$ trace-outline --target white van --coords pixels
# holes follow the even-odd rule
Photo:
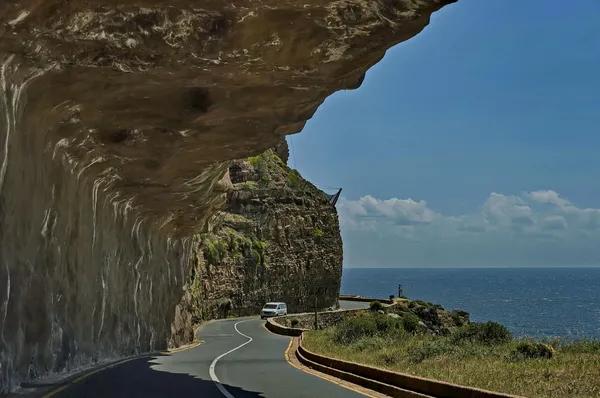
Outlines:
[[[261,319],[268,317],[287,315],[287,307],[285,303],[281,302],[269,302],[265,304],[260,313]]]

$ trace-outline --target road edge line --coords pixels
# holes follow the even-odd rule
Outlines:
[[[240,335],[244,337],[248,338],[248,340],[240,345],[220,355],[213,360],[209,367],[209,375],[211,379],[222,394],[227,398],[235,398],[222,384],[216,375],[215,371],[216,365],[220,359],[233,352],[239,349],[253,341],[253,338],[244,334],[238,330],[237,325],[241,323],[247,322],[251,319],[239,321],[234,324],[234,330]]]
[[[377,398],[373,396],[348,386],[346,386],[327,376],[311,369],[306,369],[302,367],[298,366],[291,361],[290,356],[290,351],[293,345],[295,337],[286,336],[275,333],[269,330],[263,322],[262,326],[266,331],[274,335],[285,337],[289,337],[290,341],[286,350],[284,353],[284,357],[287,363],[293,367],[301,371],[315,376],[332,383],[349,390],[370,398]]]
[[[304,372],[320,378],[344,388],[362,395],[371,398],[376,398],[376,397],[361,391],[353,388],[349,386],[344,385],[340,383],[326,375],[312,369],[298,366],[291,361],[289,351],[291,350],[295,338],[291,338],[287,349],[285,353],[285,358],[288,363],[295,368]]]

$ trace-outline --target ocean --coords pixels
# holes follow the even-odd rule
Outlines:
[[[372,297],[387,297],[392,294],[397,295],[398,285],[402,283],[405,297],[438,303],[447,309],[461,309],[470,313],[472,321],[495,321],[505,325],[516,337],[557,337],[571,340],[585,338],[600,339],[600,268],[387,268],[383,269],[363,268],[345,268],[343,272],[341,294],[354,294]]]

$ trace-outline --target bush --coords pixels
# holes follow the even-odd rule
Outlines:
[[[213,244],[213,243],[208,240],[204,242],[204,246],[203,253],[205,258],[210,265],[215,265],[219,264],[220,260],[220,256],[219,251]]]
[[[346,319],[341,322],[337,326],[334,333],[335,339],[337,341],[341,344],[351,344],[364,337],[369,337],[374,336],[377,332],[377,326],[373,317],[367,316],[361,316]]]
[[[455,325],[456,326],[460,327],[464,326],[465,322],[458,314],[453,312],[451,315],[453,321]]]
[[[505,343],[511,341],[512,337],[509,331],[502,325],[495,322],[489,321],[485,323],[472,323],[462,327],[452,335],[452,341],[455,343],[461,343],[467,341],[491,345]]]
[[[451,352],[455,349],[442,340],[432,342],[423,344],[423,345],[418,347],[414,347],[408,350],[408,353],[410,357],[410,361],[415,364],[421,363],[423,361],[429,358],[432,358],[439,355],[446,354]]]
[[[292,319],[290,323],[290,324],[292,328],[296,328],[299,324],[299,320],[297,319]]]
[[[414,333],[418,331],[419,325],[419,321],[420,321],[419,317],[412,313],[404,313],[402,317],[403,329],[410,333]]]
[[[383,310],[383,306],[382,303],[376,300],[370,303],[370,310],[372,311],[376,311]]]
[[[393,295],[389,295],[389,300],[394,300],[395,296]]]
[[[322,238],[324,234],[322,230],[318,229],[317,228],[314,232],[314,237],[317,242],[321,241]]]
[[[550,345],[545,343],[540,342],[528,341],[523,341],[518,343],[515,349],[515,352],[524,357],[529,359],[536,358],[543,358],[548,359],[552,358],[555,352],[554,348]]]
[[[377,335],[382,336],[389,336],[401,333],[402,327],[402,323],[399,319],[395,319],[384,315],[376,314],[372,314],[365,316],[358,316],[345,319],[336,326],[334,332],[334,339],[341,344],[351,344],[365,337],[373,337]]]

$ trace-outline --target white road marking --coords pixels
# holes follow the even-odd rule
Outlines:
[[[249,340],[238,346],[222,354],[214,359],[209,368],[209,374],[212,380],[221,393],[227,398],[236,398],[229,393],[221,383],[215,373],[215,367],[218,361],[223,357],[233,352],[250,343],[253,339],[249,336],[242,333],[237,329],[237,325],[244,322],[246,322],[249,320],[243,320],[245,321],[240,321],[234,324],[234,328],[237,333],[249,339]]]

